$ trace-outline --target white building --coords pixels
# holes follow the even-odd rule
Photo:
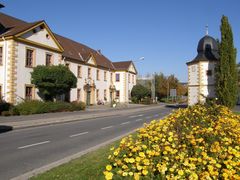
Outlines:
[[[198,53],[196,57],[191,61],[187,63],[188,69],[188,105],[193,105],[197,103],[204,103],[206,100],[206,98],[214,98],[215,96],[215,67],[219,60],[218,47],[217,43],[215,39],[207,35],[206,36],[205,36],[199,41],[197,51]]]
[[[99,101],[111,102],[113,99],[123,103],[128,102],[129,98],[129,93],[134,85],[136,84],[136,77],[137,71],[132,61],[122,62],[112,62],[99,51],[96,51],[80,43],[53,33],[44,20],[30,23],[15,18],[2,13],[0,13],[0,94],[1,98],[11,103],[15,104],[24,99],[42,99],[41,95],[31,82],[31,74],[30,74],[37,65],[53,65],[64,64],[78,77],[77,88],[72,89],[68,94],[64,96],[65,100],[70,101],[82,101],[91,104],[95,104]]]

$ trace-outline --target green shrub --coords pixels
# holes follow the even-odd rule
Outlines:
[[[148,98],[144,98],[141,102],[141,104],[143,104],[147,105],[152,104],[152,101],[150,97],[146,97]]]
[[[1,114],[3,116],[10,116],[11,114],[11,112],[9,111],[2,111]]]
[[[15,115],[22,115],[37,114],[53,112],[76,111],[83,110],[86,108],[85,103],[81,102],[70,103],[58,101],[56,102],[45,102],[37,100],[33,100],[31,101],[26,101],[19,104],[13,108],[11,110],[12,114]]]
[[[12,105],[11,104],[6,102],[0,101],[0,114],[4,111],[9,111],[9,109],[10,109]]]
[[[17,111],[19,115],[24,115],[35,114],[44,113],[48,112],[48,107],[46,103],[38,100],[32,100],[30,101],[26,101],[19,104],[15,106],[14,110],[16,113]]]
[[[58,112],[71,111],[71,104],[66,102],[56,101],[58,102],[46,102],[46,104],[48,108],[48,112]]]
[[[86,104],[85,103],[80,101],[81,102],[72,102],[71,105],[72,106],[71,109],[72,111],[76,111],[85,110],[86,106]]]
[[[132,97],[131,99],[132,103],[138,104],[139,102],[140,101],[136,98],[138,97]]]

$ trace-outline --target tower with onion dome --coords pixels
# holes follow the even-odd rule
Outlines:
[[[188,105],[193,105],[197,103],[204,103],[206,100],[206,98],[214,98],[216,97],[215,90],[215,67],[219,60],[218,44],[214,38],[208,35],[208,31],[207,30],[205,37],[201,38],[198,44],[197,51],[197,56],[191,61],[186,63],[188,67]]]

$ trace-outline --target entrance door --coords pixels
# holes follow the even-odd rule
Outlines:
[[[91,92],[92,91],[88,90],[86,92],[86,105],[89,106],[91,101]]]

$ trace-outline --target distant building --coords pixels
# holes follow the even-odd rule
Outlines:
[[[44,65],[48,66],[61,64],[65,65],[74,73],[78,80],[77,83],[77,87],[72,89],[69,93],[62,95],[59,99],[70,101],[82,101],[88,104],[95,104],[100,101],[110,102],[114,100],[124,103],[129,101],[129,95],[133,86],[136,84],[136,79],[137,71],[132,61],[117,62],[113,62],[103,55],[100,50],[96,51],[87,46],[75,41],[53,33],[46,23],[45,21],[40,21],[29,23],[2,13],[0,13],[0,98],[8,102],[15,104],[25,99],[37,99],[41,100],[41,95],[39,92],[31,82],[31,73],[36,65]]]
[[[197,103],[204,103],[206,100],[206,98],[213,98],[216,96],[215,91],[215,67],[219,60],[219,56],[218,47],[217,43],[215,39],[208,35],[207,35],[200,39],[197,49],[198,54],[197,55],[192,61],[188,62],[187,61],[188,71],[188,105],[193,105]]]

